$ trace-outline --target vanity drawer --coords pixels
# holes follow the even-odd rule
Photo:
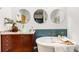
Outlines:
[[[2,35],[1,38],[1,50],[6,52],[10,50],[12,47],[12,41],[10,35],[9,36],[5,35]]]

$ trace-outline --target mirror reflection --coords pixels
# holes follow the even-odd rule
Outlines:
[[[47,15],[46,11],[42,10],[43,9],[39,9],[35,11],[37,12],[34,13],[34,20],[38,23],[44,23],[47,19]]]
[[[25,9],[21,9],[19,10],[20,14],[21,23],[24,24],[28,22],[30,17],[30,16],[29,12]]]
[[[60,24],[64,19],[64,15],[63,11],[59,9],[55,9],[51,14],[51,19],[53,23]]]

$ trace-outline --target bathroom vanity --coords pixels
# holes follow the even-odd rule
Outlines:
[[[7,33],[1,33],[1,51],[4,52],[32,52],[34,44],[33,45],[33,41],[34,33],[23,33],[19,32],[21,33],[17,32],[9,32]]]

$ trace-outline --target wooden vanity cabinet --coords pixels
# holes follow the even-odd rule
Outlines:
[[[4,34],[6,35],[1,35],[1,51],[4,52],[32,52],[34,44],[33,43],[33,36],[34,38],[33,34]]]

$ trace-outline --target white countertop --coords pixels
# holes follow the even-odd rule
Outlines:
[[[36,32],[0,32],[1,35],[10,34],[34,34]]]

